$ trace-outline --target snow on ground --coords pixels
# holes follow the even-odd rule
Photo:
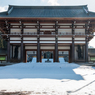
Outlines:
[[[87,66],[82,66],[72,63],[64,62],[64,60],[62,57],[60,60],[60,63],[45,63],[45,60],[43,60],[43,63],[21,63],[8,66],[2,67],[0,67],[0,91],[2,90],[6,90],[6,92],[24,91],[31,91],[31,95],[95,95],[95,67]],[[37,59],[33,59],[34,61]]]

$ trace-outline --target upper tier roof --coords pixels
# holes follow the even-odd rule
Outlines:
[[[29,18],[27,17],[33,18],[52,17],[52,18],[57,17],[64,17],[62,18],[66,17],[70,17],[68,18],[75,17],[95,17],[95,13],[94,12],[90,12],[88,9],[87,5],[79,6],[19,6],[9,5],[8,11],[4,12],[1,12],[0,14],[0,18],[2,17],[6,18],[4,17],[15,17],[19,18],[17,17],[23,18],[21,17],[25,17]]]

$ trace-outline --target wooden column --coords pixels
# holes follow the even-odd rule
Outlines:
[[[88,37],[86,37],[85,40],[85,62],[88,62]]]
[[[7,34],[7,62],[10,62],[10,38]],[[8,24],[7,32],[8,30],[8,34],[10,34],[10,23],[9,25],[7,21],[5,21],[6,23],[7,26]]]
[[[23,61],[26,62],[25,60],[26,56],[26,55],[25,51],[26,53],[25,48],[25,44],[23,47]]]
[[[75,62],[75,48],[74,41],[74,37],[72,37],[72,62]]]
[[[72,24],[72,34],[74,34],[74,21]]]
[[[10,62],[10,40],[11,39],[7,38],[7,62]]]
[[[56,21],[55,24],[55,31],[56,35],[55,40],[55,62],[58,62],[58,21]]]
[[[12,46],[12,60],[13,58],[13,44]]]
[[[85,34],[88,34],[88,24],[86,22],[85,27]]]
[[[41,58],[40,60],[40,47],[39,36],[37,39],[37,62],[40,62]]]
[[[21,62],[23,62],[23,37],[21,37]]]
[[[70,45],[70,50],[69,59],[69,63],[73,62],[72,61],[72,45]]]
[[[23,36],[22,38],[23,30],[23,24],[21,24],[21,62],[23,62]]]
[[[88,36],[87,38],[88,30],[88,24],[86,22],[85,27],[85,36],[86,34],[85,41],[85,62],[88,62]]]
[[[75,47],[74,42],[74,38],[73,36],[72,38],[72,55],[71,53],[72,57],[72,62],[75,62]],[[72,24],[72,35],[74,36],[74,21]]]
[[[58,38],[56,36],[55,41],[56,39],[55,44],[55,62],[58,62],[58,39],[57,41]]]
[[[37,62],[40,62],[41,61],[40,52],[40,36],[39,38],[40,30],[40,23],[41,22],[37,21]]]

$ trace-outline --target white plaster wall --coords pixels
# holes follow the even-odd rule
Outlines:
[[[37,40],[37,38],[35,37],[24,37],[23,40]]]
[[[21,29],[11,29],[11,31],[10,29],[11,33],[21,33]]]
[[[13,26],[11,27],[18,28],[19,28],[19,26]]]
[[[79,44],[84,43],[85,45],[85,41],[74,41],[74,43],[78,43]]]
[[[53,28],[53,26],[42,26],[42,28],[46,27],[47,28]]]
[[[22,25],[19,23],[11,23],[11,25]]]
[[[55,25],[55,23],[40,23],[40,25]]]
[[[85,23],[76,23],[73,25],[85,25]]]
[[[37,23],[24,23],[24,25],[37,25]]]
[[[72,43],[72,41],[58,41],[58,43]]]
[[[72,25],[72,23],[58,23],[58,25]]]
[[[59,51],[61,49],[68,49],[69,51],[70,47],[71,46],[58,46]]]
[[[55,31],[55,29],[39,29],[45,31],[47,30],[50,31]]]
[[[10,37],[10,40],[21,40],[21,38],[19,37]]]
[[[77,28],[83,28],[83,26],[77,26]]]
[[[37,46],[25,46],[25,49],[37,49]]]
[[[58,33],[72,33],[72,30],[70,29],[58,29]]]
[[[40,43],[55,43],[55,41],[40,41]]]
[[[75,40],[85,40],[85,38],[75,38]]]
[[[81,33],[85,34],[85,29],[75,29],[74,32],[77,33]]]
[[[58,40],[72,40],[72,38],[71,37],[67,38],[69,37],[63,37],[65,38],[61,37],[58,37]]]
[[[70,26],[69,26],[60,26],[60,28],[65,28],[63,27],[70,28]]]
[[[37,32],[37,29],[24,29],[24,33],[32,33]]]
[[[23,43],[37,43],[37,41],[23,41]]]
[[[55,38],[45,37],[40,37],[40,40],[55,40]]]
[[[35,26],[34,26],[26,26],[24,27],[35,28]]]
[[[47,46],[41,46],[41,49],[55,49],[55,47],[54,46],[48,47],[50,46],[45,47]]]
[[[10,41],[10,43],[21,43],[21,41]]]

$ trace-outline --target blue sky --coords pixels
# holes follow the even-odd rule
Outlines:
[[[95,0],[0,0],[0,12],[7,10],[9,4],[10,5],[25,5],[36,6],[37,5],[42,6],[40,5],[49,6],[53,6],[54,5],[59,6],[66,5],[64,6],[69,5],[67,6],[72,5],[88,5],[88,9],[91,11],[95,12]],[[89,45],[95,47],[94,41],[95,43],[95,36],[89,43]]]

